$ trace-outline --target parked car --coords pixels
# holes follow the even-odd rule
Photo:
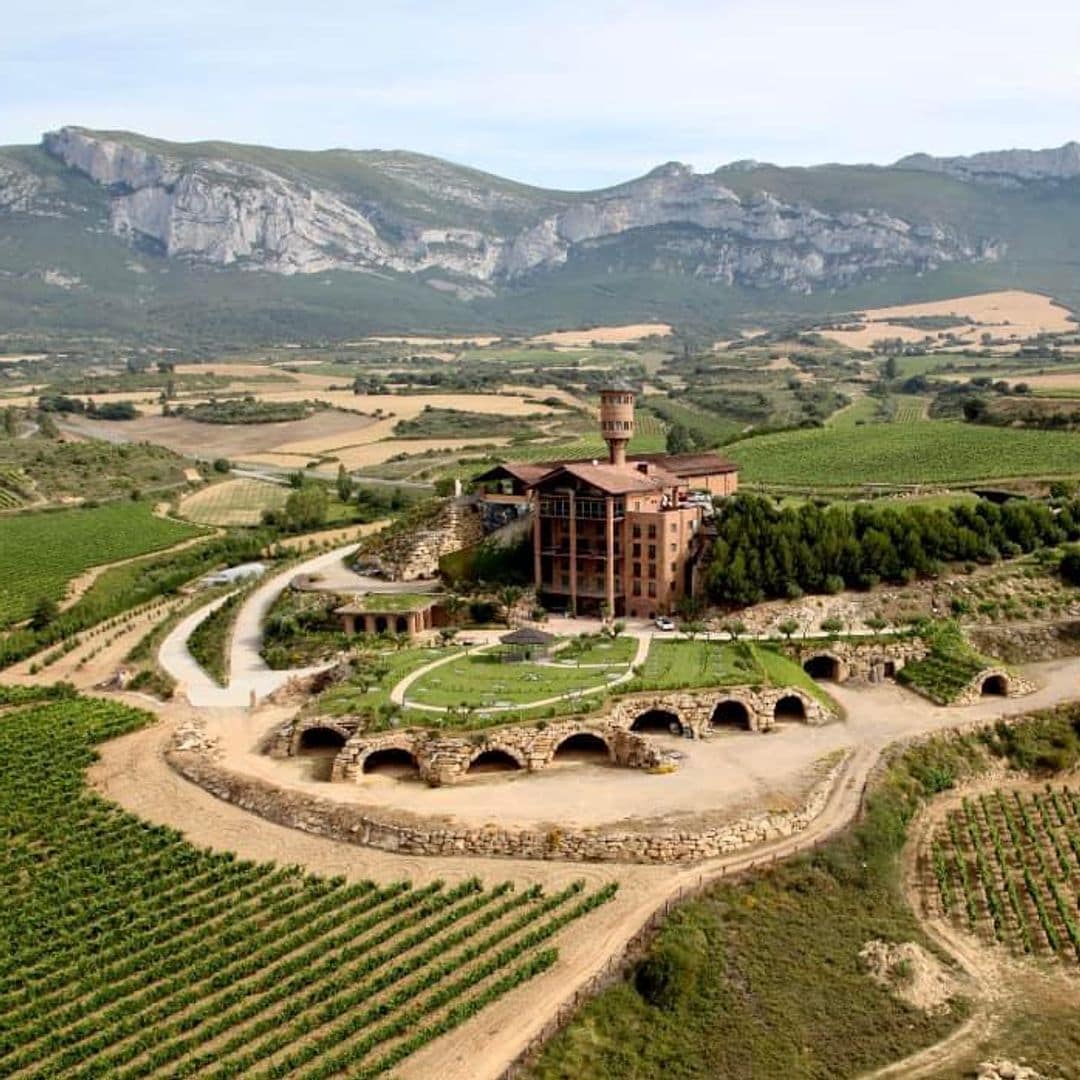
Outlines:
[[[665,616],[660,616],[655,619],[655,625],[658,630],[666,632],[674,631],[676,628],[674,621],[669,617]]]

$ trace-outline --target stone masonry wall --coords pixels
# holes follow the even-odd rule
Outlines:
[[[788,653],[801,665],[815,657],[828,657],[837,663],[837,681],[842,682],[852,679],[876,683],[892,677],[908,663],[923,658],[928,650],[926,643],[918,638],[904,638],[885,641],[869,640],[865,642],[851,641],[794,641],[787,648]]]
[[[463,736],[446,735],[424,730],[393,732],[370,736],[357,735],[352,737],[335,759],[332,780],[355,782],[363,776],[365,764],[372,754],[391,749],[407,751],[416,760],[421,778],[434,785],[452,783],[464,777],[472,763],[484,753],[495,751],[508,755],[522,770],[538,771],[550,765],[560,744],[577,734],[589,734],[603,741],[611,763],[630,768],[656,768],[665,762],[663,752],[648,739],[611,724],[586,724],[579,720],[552,721],[543,727],[517,726],[478,732]]]
[[[547,831],[504,829],[493,826],[477,829],[439,825],[403,825],[364,808],[298,792],[284,791],[263,780],[230,772],[204,751],[172,749],[165,754],[168,762],[177,772],[219,798],[276,823],[334,839],[398,853],[435,856],[470,855],[561,860],[656,863],[691,863],[801,832],[822,811],[848,759],[837,761],[821,778],[799,810],[778,813],[762,812],[730,824],[705,829],[639,833],[555,828]]]
[[[979,626],[970,628],[968,635],[974,646],[981,652],[1000,658],[1007,663],[1017,663],[1055,659],[1080,655],[1080,620],[1055,623],[1020,625]]]
[[[464,498],[454,497],[446,500],[431,519],[421,527],[407,532],[389,533],[375,541],[371,554],[392,580],[404,581],[437,577],[439,560],[443,556],[479,543],[484,537],[482,521],[474,502]]]
[[[651,692],[628,695],[608,703],[603,712],[531,725],[519,724],[456,735],[413,728],[370,735],[356,731],[357,719],[312,717],[286,723],[271,736],[268,754],[280,758],[297,754],[304,731],[321,728],[334,731],[346,741],[335,761],[332,780],[354,780],[363,773],[364,760],[375,751],[394,749],[406,751],[415,757],[421,776],[431,784],[451,783],[464,777],[475,758],[486,751],[504,751],[523,769],[535,771],[548,767],[560,742],[577,733],[591,733],[600,738],[608,748],[612,761],[625,767],[653,768],[665,760],[654,744],[631,729],[642,716],[654,712],[662,723],[665,717],[690,738],[708,738],[715,729],[714,717],[719,706],[736,704],[744,710],[746,730],[767,731],[774,726],[778,715],[785,716],[785,705],[802,711],[801,721],[817,726],[834,719],[833,714],[814,698],[798,688],[725,687],[721,689]]]

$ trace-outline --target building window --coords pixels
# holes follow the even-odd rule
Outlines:
[[[632,526],[632,536],[636,539],[640,539],[641,535],[641,526],[637,524]]]
[[[635,597],[641,597],[641,583],[638,579],[632,582],[632,595]]]
[[[636,561],[633,565],[633,572],[632,576],[636,578],[641,578],[641,563]]]
[[[657,567],[656,563],[650,563],[648,567],[648,575],[650,579],[655,579],[657,575]]]
[[[651,580],[648,584],[648,596],[651,598],[655,598],[657,595],[657,590],[656,583]]]
[[[657,555],[657,546],[654,544],[650,544],[648,547],[648,558],[651,560],[655,560]]]
[[[669,546],[671,554],[677,552],[677,545],[675,542],[671,542]]]
[[[675,561],[671,561],[670,568],[672,573],[677,573],[677,564]]]
[[[648,527],[648,539],[655,539],[657,534],[656,524],[650,524]]]
[[[676,522],[672,522],[670,526],[670,532],[675,533],[677,530],[677,524]]]
[[[561,583],[563,588],[568,588],[570,583],[569,575],[563,574],[561,577]]]
[[[632,549],[632,554],[634,558],[640,558],[641,556],[642,545],[639,543],[634,543]]]

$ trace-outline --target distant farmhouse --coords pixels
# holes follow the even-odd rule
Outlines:
[[[738,486],[737,465],[715,453],[626,455],[634,430],[634,389],[618,381],[601,391],[600,428],[609,450],[607,461],[506,462],[476,477],[484,502],[532,518],[535,588],[542,603],[551,610],[565,609],[578,614],[644,617],[674,611],[680,599],[694,592],[694,574],[705,547],[703,526],[713,497],[732,495]]]

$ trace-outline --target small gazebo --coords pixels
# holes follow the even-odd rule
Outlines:
[[[499,641],[506,648],[500,652],[503,659],[509,661],[522,661],[548,656],[556,639],[554,635],[533,627],[522,627],[501,636]]]

